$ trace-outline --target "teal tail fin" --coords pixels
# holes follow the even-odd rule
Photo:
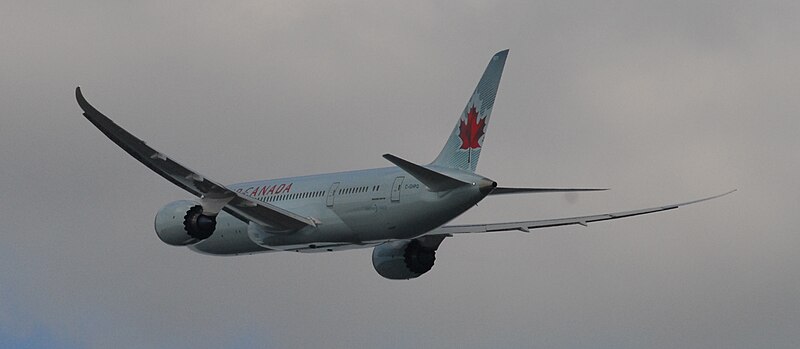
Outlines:
[[[454,129],[440,153],[430,165],[459,169],[474,172],[476,168],[485,137],[489,120],[508,53],[508,49],[497,53],[492,57],[478,84],[469,99]]]

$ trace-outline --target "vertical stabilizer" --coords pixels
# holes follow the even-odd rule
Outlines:
[[[507,56],[508,49],[497,53],[492,57],[478,84],[469,99],[454,129],[441,152],[431,165],[460,169],[474,172],[476,168],[485,137],[488,124],[497,91]]]

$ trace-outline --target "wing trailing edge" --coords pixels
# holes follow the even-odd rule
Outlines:
[[[737,190],[735,189],[725,193],[687,202],[637,210],[628,211],[585,216],[551,219],[527,221],[483,224],[461,225],[443,226],[424,235],[445,235],[449,236],[454,234],[477,233],[512,231],[518,231],[527,232],[531,229],[569,225],[579,225],[586,226],[590,223],[594,222],[617,219],[664,211],[675,209],[679,207],[706,201],[722,197],[731,194]]]

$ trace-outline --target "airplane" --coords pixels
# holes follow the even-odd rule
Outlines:
[[[533,228],[579,225],[664,211],[724,196],[735,191],[686,202],[630,211],[575,217],[485,224],[445,225],[488,196],[529,193],[601,191],[606,188],[534,188],[500,187],[498,182],[475,173],[508,51],[504,50],[493,55],[439,155],[428,165],[420,165],[390,154],[382,156],[395,166],[380,168],[246,182],[225,186],[180,164],[123,129],[88,103],[82,94],[80,87],[76,87],[76,99],[85,117],[110,139],[140,162],[169,181],[192,194],[197,198],[171,202],[157,212],[154,224],[157,235],[166,245],[185,246],[196,252],[212,255],[244,255],[281,251],[306,252],[327,252],[373,247],[372,263],[378,274],[388,279],[399,280],[416,278],[431,270],[435,261],[435,253],[445,238],[461,234],[513,231],[529,232]]]

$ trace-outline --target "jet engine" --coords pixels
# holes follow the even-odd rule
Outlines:
[[[435,252],[444,237],[433,237],[420,239],[393,241],[385,243],[374,248],[372,258],[373,265],[376,271],[383,277],[388,279],[399,280],[416,278],[427,272],[433,267],[435,259]]]
[[[208,238],[212,235],[216,227],[216,216],[203,215],[203,207],[196,202],[187,200],[180,200],[168,204],[158,211],[155,218],[155,230],[159,238],[164,242],[170,245],[179,246],[191,245]]]

